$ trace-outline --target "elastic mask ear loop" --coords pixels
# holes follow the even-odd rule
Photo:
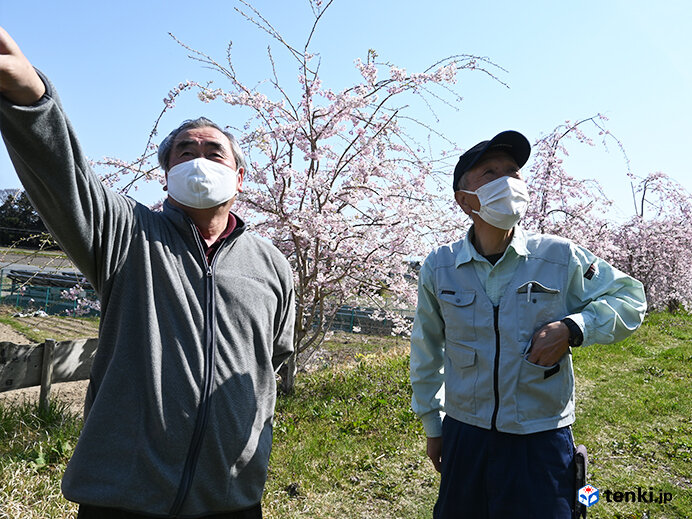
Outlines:
[[[481,203],[480,198],[477,193],[478,192],[461,189],[458,191],[469,194],[474,195],[478,198],[479,203],[482,207],[483,204]],[[479,216],[481,216],[480,212],[477,210],[471,209],[471,212],[478,215]]]

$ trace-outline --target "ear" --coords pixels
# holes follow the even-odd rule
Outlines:
[[[169,190],[168,189],[167,186],[168,172],[165,172],[164,174],[166,183],[164,184],[163,189],[165,191]]]
[[[472,215],[475,206],[480,206],[476,195],[468,193],[461,191],[456,191],[454,195],[457,203],[466,214],[470,216]]]
[[[242,185],[245,171],[242,167],[237,169],[237,191],[239,192],[243,192]]]

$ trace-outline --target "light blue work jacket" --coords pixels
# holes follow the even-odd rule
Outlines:
[[[614,342],[624,339],[641,324],[646,310],[643,285],[571,241],[554,236],[527,233],[517,226],[510,244],[501,259],[493,266],[475,250],[471,242],[472,228],[464,240],[437,249],[428,256],[420,271],[417,309],[411,340],[411,379],[413,391],[412,408],[422,419],[427,436],[440,437],[443,412],[464,423],[515,434],[526,434],[569,425],[575,421],[574,384],[571,350],[555,366],[544,367],[530,363],[526,358],[533,334],[546,324],[569,317],[579,325],[584,335],[583,345]]]

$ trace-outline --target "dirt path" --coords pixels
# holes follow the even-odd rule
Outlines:
[[[68,405],[72,413],[82,416],[88,382],[87,380],[74,382],[58,383],[53,384],[51,388],[51,398],[55,398]],[[40,387],[27,388],[0,393],[0,403],[13,404],[20,404],[26,402],[35,402],[39,400]]]
[[[0,342],[11,342],[17,344],[28,344],[32,342],[17,332],[11,327],[5,324],[0,323]]]

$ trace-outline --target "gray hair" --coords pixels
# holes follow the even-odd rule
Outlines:
[[[170,154],[176,138],[181,132],[191,129],[211,127],[217,129],[227,137],[230,143],[232,153],[235,160],[237,170],[241,167],[246,170],[247,168],[244,154],[234,135],[219,126],[209,119],[200,116],[199,118],[186,120],[178,127],[169,134],[160,144],[158,150],[158,163],[165,172],[169,172]]]
[[[467,189],[466,188],[465,175],[465,171],[460,177],[457,185],[455,191],[459,191]]]

